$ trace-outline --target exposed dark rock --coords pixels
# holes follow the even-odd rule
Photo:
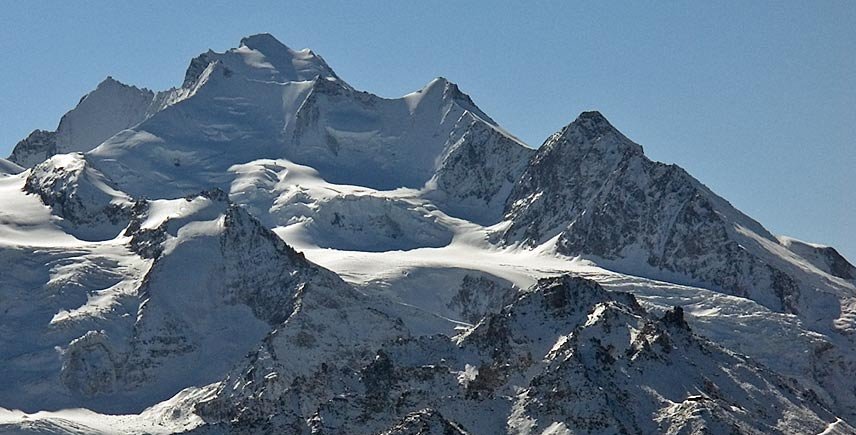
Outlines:
[[[45,160],[56,153],[56,131],[34,130],[27,137],[16,144],[9,158],[9,160],[23,167],[31,167]]]

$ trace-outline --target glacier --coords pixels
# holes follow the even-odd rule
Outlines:
[[[353,88],[312,50],[292,50],[268,34],[258,34],[223,52],[207,51],[192,59],[180,86],[157,92],[123,84],[109,76],[63,117],[55,131],[34,130],[0,166],[0,433],[292,433],[297,434],[856,433],[856,268],[834,249],[772,233],[679,167],[655,161],[597,111],[585,112],[533,149],[485,114],[459,86],[441,77],[400,98],[384,98]]]

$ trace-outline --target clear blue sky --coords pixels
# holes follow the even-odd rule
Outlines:
[[[656,160],[677,163],[774,232],[838,247],[851,261],[856,259],[856,14],[854,1],[781,2],[761,1],[685,2],[508,2],[504,5],[489,1],[313,2],[163,1],[134,2],[98,1],[30,1],[4,2],[0,16],[0,155],[7,155],[14,143],[35,128],[54,129],[60,116],[108,74],[124,82],[157,90],[180,84],[190,58],[210,48],[220,51],[235,46],[243,35],[268,31],[293,48],[309,47],[321,54],[341,77],[358,88],[384,96],[400,96],[442,75],[459,84],[485,112],[534,147],[546,137],[574,119],[583,110],[598,109]]]

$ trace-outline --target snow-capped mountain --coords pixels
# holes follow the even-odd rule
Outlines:
[[[438,425],[469,433],[544,433],[570,431],[651,433],[690,429],[700,432],[738,431],[743,433],[784,431],[823,432],[831,416],[819,400],[793,382],[694,335],[678,307],[659,318],[648,315],[631,294],[608,292],[591,280],[566,276],[542,280],[501,311],[487,316],[474,327],[455,337],[420,337],[391,341],[373,355],[359,355],[350,360],[328,361],[308,377],[280,382],[281,370],[262,362],[271,357],[253,354],[241,382],[255,386],[254,403],[222,403],[222,389],[202,405],[201,413],[211,419],[211,407],[243,411],[238,415],[218,416],[215,425],[227,425],[236,432],[343,433],[380,433],[418,415],[436,420],[427,427]],[[264,380],[256,373],[268,373]]]
[[[221,53],[210,51],[192,59],[181,88],[156,93],[123,85],[109,78],[80,102],[79,106],[64,116],[56,133],[35,132],[16,147],[11,160],[30,167],[52,154],[88,150],[93,166],[112,177],[121,189],[134,196],[180,196],[216,185],[227,187],[230,179],[223,177],[230,166],[259,159],[277,157],[313,167],[331,182],[389,189],[400,187],[421,188],[434,174],[445,151],[453,146],[449,133],[463,135],[468,128],[499,128],[455,85],[440,77],[416,92],[392,100],[357,91],[336,76],[322,58],[308,50],[294,51],[267,35],[258,35],[242,39],[240,47]],[[514,144],[522,154],[526,148],[507,133],[496,133]],[[90,123],[98,128],[85,129]]]
[[[625,137],[598,112],[586,112],[569,125],[549,138],[539,150],[516,185],[508,201],[506,220],[511,223],[502,232],[503,242],[536,245],[552,242],[557,253],[569,256],[592,256],[603,260],[615,270],[658,278],[674,274],[671,278],[752,299],[773,310],[796,314],[821,328],[840,329],[849,333],[854,328],[852,267],[832,249],[807,251],[794,243],[783,244],[757,222],[740,212],[677,166],[650,161],[643,153],[642,148]]]
[[[0,167],[0,433],[279,433],[314,434],[856,433],[856,349],[852,337],[856,308],[856,268],[832,248],[772,234],[677,166],[652,161],[598,112],[585,112],[537,149],[529,148],[484,113],[458,86],[441,77],[402,98],[386,99],[353,88],[313,51],[290,49],[269,34],[244,37],[236,49],[206,52],[192,59],[180,86],[157,93],[107,79],[61,119],[56,131],[33,131]]]
[[[56,131],[52,132],[40,130],[33,131],[28,137],[17,144],[13,150],[10,160],[25,167],[30,167],[55,154],[88,151],[121,130],[134,126],[145,119],[148,115],[157,110],[163,94],[156,94],[152,91],[122,84],[111,77],[107,77],[96,89],[83,97],[75,108],[64,115],[60,121]]]

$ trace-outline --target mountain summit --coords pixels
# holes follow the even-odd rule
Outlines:
[[[856,268],[832,248],[772,234],[678,166],[655,162],[597,111],[585,112],[533,150],[501,127],[455,84],[441,77],[399,98],[387,99],[351,87],[311,50],[294,51],[267,33],[245,37],[235,49],[204,52],[189,62],[181,87],[155,92],[106,79],[61,118],[56,131],[33,131],[0,167],[0,433],[91,433],[488,434],[655,433],[856,433]]]
[[[754,300],[774,311],[797,314],[825,330],[856,331],[849,309],[828,310],[840,297],[850,301],[849,275],[828,276],[832,269],[814,266],[804,258],[799,258],[759,223],[742,213],[679,167],[652,161],[645,156],[641,147],[620,133],[599,112],[584,112],[573,122],[550,137],[534,156],[508,198],[505,218],[509,223],[500,234],[505,243],[532,246],[550,244],[557,253],[572,257],[589,257],[618,271],[706,287]],[[828,282],[820,291],[814,283],[819,280]]]
[[[291,49],[269,34],[263,33],[242,38],[239,47],[220,53],[209,51],[193,59],[185,77],[183,87],[191,87],[205,69],[213,63],[220,62],[229,71],[253,80],[271,81],[280,83],[312,80],[318,77],[329,79],[339,79],[323,59],[307,49],[296,51]]]

